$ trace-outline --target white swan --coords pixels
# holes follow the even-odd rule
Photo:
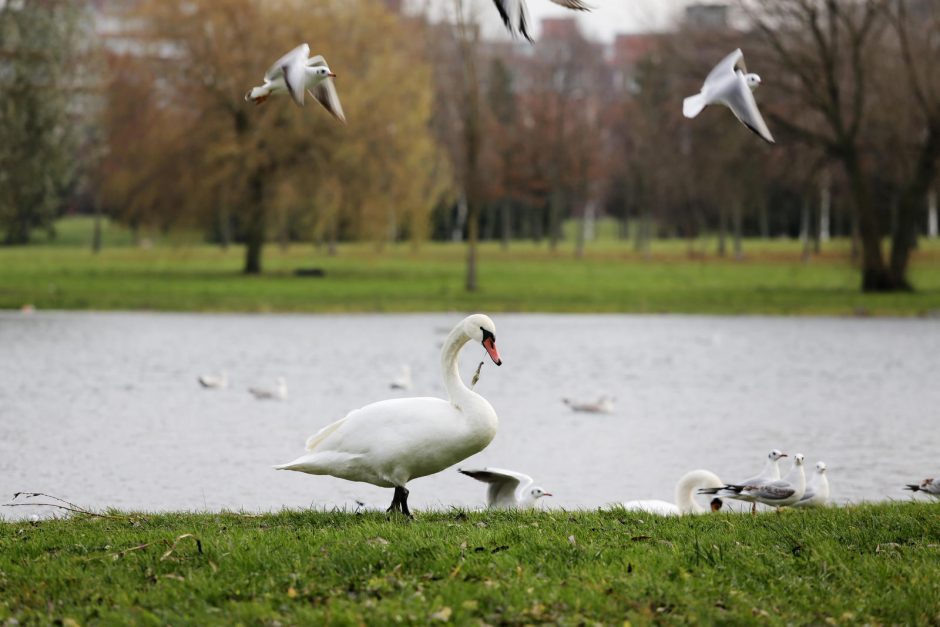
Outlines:
[[[675,503],[659,500],[633,500],[623,504],[624,509],[665,516],[676,516],[690,514],[697,514],[719,510],[722,505],[721,498],[713,498],[710,504],[710,508],[706,508],[693,499],[693,495],[698,489],[715,488],[720,488],[725,485],[717,475],[707,470],[698,469],[688,472],[679,479],[675,489]]]
[[[227,373],[223,370],[220,375],[214,375],[210,374],[199,376],[198,381],[202,387],[211,389],[222,388],[222,389],[227,388],[228,382]]]
[[[444,344],[441,354],[441,364],[448,400],[427,397],[394,399],[377,402],[351,412],[344,418],[322,429],[307,440],[306,447],[310,453],[276,468],[337,477],[396,489],[389,511],[399,511],[409,516],[407,483],[412,479],[437,473],[484,449],[492,440],[497,430],[498,418],[490,403],[480,395],[467,388],[461,379],[458,368],[458,353],[467,342],[473,340],[481,343],[496,365],[502,364],[495,343],[495,325],[489,317],[475,313],[454,326]]]
[[[288,393],[286,381],[282,376],[276,379],[276,386],[274,389],[263,387],[252,387],[247,390],[258,400],[286,400]]]
[[[495,468],[485,468],[481,470],[468,470],[458,469],[459,472],[485,483],[489,484],[487,495],[487,508],[492,509],[530,509],[534,508],[538,499],[547,496],[554,496],[538,486],[533,486],[534,481],[530,476],[514,471]]]

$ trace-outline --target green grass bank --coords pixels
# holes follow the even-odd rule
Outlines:
[[[871,624],[935,624],[940,622],[940,506],[906,502],[756,516],[729,514],[667,519],[617,510],[586,512],[420,512],[414,522],[375,513],[360,514],[292,511],[266,515],[212,514],[127,514],[110,511],[111,517],[0,524],[0,624],[12,618],[23,624],[382,624],[646,624],[650,623]]]
[[[547,243],[515,242],[505,251],[496,243],[483,243],[480,254],[480,290],[469,294],[464,288],[466,248],[459,244],[426,243],[417,250],[406,244],[389,246],[380,251],[368,244],[343,245],[334,257],[309,245],[293,245],[285,251],[269,244],[264,257],[264,275],[242,276],[243,248],[233,247],[227,250],[194,242],[191,236],[154,240],[150,247],[130,246],[129,235],[113,226],[105,228],[105,249],[95,256],[84,244],[88,222],[64,220],[57,242],[0,250],[0,308],[17,309],[28,303],[40,309],[284,312],[342,312],[485,311],[745,314],[924,315],[940,312],[940,241],[924,241],[913,259],[911,277],[918,291],[911,294],[860,294],[858,272],[850,261],[847,241],[828,242],[821,254],[803,262],[800,243],[789,240],[745,240],[743,260],[715,256],[714,241],[698,241],[691,252],[686,241],[655,241],[649,256],[635,252],[630,242],[607,238],[590,244],[584,257],[576,260],[570,240],[551,252]],[[294,276],[296,268],[321,268],[326,275],[320,278]]]

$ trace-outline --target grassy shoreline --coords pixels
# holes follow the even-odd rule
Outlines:
[[[98,255],[73,246],[40,246],[0,249],[0,309],[18,309],[28,303],[40,309],[81,310],[140,310],[210,312],[409,312],[482,310],[489,312],[566,312],[908,316],[935,315],[940,309],[940,244],[924,245],[912,265],[912,279],[919,291],[909,294],[860,294],[857,271],[849,264],[844,242],[835,242],[825,254],[803,264],[796,242],[747,242],[748,257],[742,261],[718,257],[688,258],[683,242],[659,242],[650,258],[636,255],[626,243],[600,242],[590,248],[584,259],[574,259],[570,251],[551,252],[546,245],[516,242],[506,252],[490,242],[481,246],[480,291],[468,294],[463,288],[465,248],[461,245],[430,243],[415,251],[405,244],[377,252],[371,245],[346,245],[333,257],[298,244],[283,252],[272,245],[265,256],[265,273],[259,277],[241,275],[242,250],[199,245],[107,248]],[[294,269],[316,267],[326,272],[323,278],[297,277]]]
[[[755,622],[833,624],[888,623],[919,624],[940,622],[940,508],[931,503],[890,503],[756,516],[725,514],[669,519],[621,511],[463,512],[420,512],[413,522],[376,513],[287,511],[274,514],[199,513],[132,514],[109,512],[110,518],[76,517],[70,520],[0,523],[0,622],[84,624],[323,624],[418,624],[451,622],[457,624]]]

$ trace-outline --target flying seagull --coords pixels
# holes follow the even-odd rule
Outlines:
[[[342,123],[346,123],[344,113],[333,80],[337,75],[330,70],[324,57],[320,55],[309,58],[310,49],[308,44],[304,43],[282,57],[271,66],[264,76],[264,83],[260,86],[254,87],[246,93],[245,100],[260,104],[267,100],[269,96],[288,92],[298,106],[304,106],[305,92],[309,92],[330,114]]]
[[[520,34],[531,42],[532,39],[528,31],[530,23],[530,17],[525,0],[493,0],[502,20],[512,36],[516,37]],[[588,11],[592,8],[581,0],[551,0],[551,2],[570,9],[584,11]]]
[[[728,107],[741,122],[767,142],[774,143],[774,139],[760,113],[752,92],[762,83],[758,74],[747,73],[743,58],[743,52],[738,48],[722,60],[706,78],[700,93],[686,98],[683,104],[683,113],[686,118],[694,118],[707,106],[713,104],[722,104]]]
[[[479,481],[489,484],[487,495],[487,508],[492,509],[532,509],[539,498],[553,495],[534,485],[533,479],[527,475],[515,471],[492,468],[485,468],[481,470],[468,470],[458,469],[458,471]]]

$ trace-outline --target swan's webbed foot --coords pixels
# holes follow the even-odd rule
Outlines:
[[[409,518],[414,518],[408,509],[407,500],[409,492],[405,487],[395,487],[393,499],[390,507],[386,510],[387,513],[396,512],[402,513]]]

